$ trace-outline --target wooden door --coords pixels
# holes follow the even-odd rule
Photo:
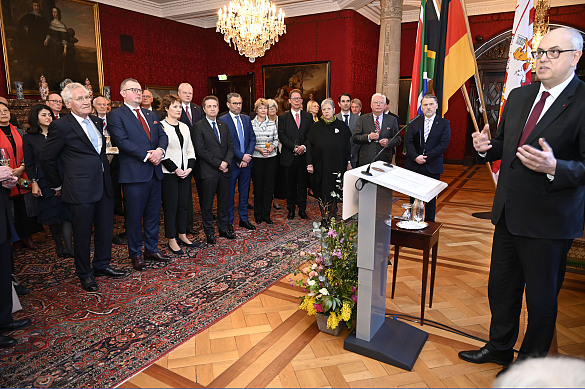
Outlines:
[[[227,94],[232,92],[239,93],[243,99],[242,113],[250,115],[254,113],[255,93],[255,75],[251,72],[251,74],[235,76],[228,76],[226,80],[219,80],[218,77],[209,77],[209,93],[219,98],[219,107],[220,115],[227,113]]]

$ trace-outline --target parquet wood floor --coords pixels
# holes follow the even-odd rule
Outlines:
[[[335,337],[319,332],[314,318],[298,310],[298,299],[302,292],[289,284],[290,275],[242,306],[231,314],[180,346],[140,373],[121,384],[120,388],[183,387],[267,387],[271,388],[314,387],[434,387],[490,387],[500,367],[494,364],[475,365],[461,361],[457,356],[459,350],[481,346],[481,342],[426,325],[421,328],[430,334],[412,372],[407,371],[343,350],[343,340],[348,330]],[[466,167],[447,165],[442,179],[450,186],[439,196],[436,219],[444,223],[441,231],[433,307],[426,310],[426,318],[451,326],[484,339],[488,337],[490,314],[487,296],[487,286],[493,227],[489,221],[471,216],[476,212],[490,212],[494,191],[493,184],[485,166]],[[585,358],[585,276],[569,273],[560,295],[556,342],[553,352]],[[387,311],[416,316],[420,315],[421,271],[421,252],[413,249],[402,249],[395,298],[387,300]],[[408,199],[402,198],[393,206],[394,215],[402,212],[400,205]],[[391,281],[391,266],[387,280]]]

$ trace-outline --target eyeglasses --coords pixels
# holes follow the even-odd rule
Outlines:
[[[74,99],[73,100],[77,101],[75,102],[79,102],[82,103],[80,102],[90,101],[91,99],[89,95],[85,95],[87,96],[81,96]]]
[[[297,101],[302,100],[302,97],[293,97],[295,98],[290,98],[290,100],[292,100]]]
[[[61,100],[56,100],[52,99],[54,100],[47,100],[47,101],[60,104],[63,104],[63,101]]]
[[[130,91],[136,94],[140,94],[142,93],[142,89],[136,88],[128,88],[123,91]]]
[[[240,106],[242,105],[242,102],[234,102],[229,104],[233,105]]]
[[[548,59],[555,59],[559,58],[560,54],[564,52],[572,52],[577,51],[576,49],[560,50],[556,49],[544,50],[539,49],[537,50],[532,52],[533,57],[540,59],[545,53]]]

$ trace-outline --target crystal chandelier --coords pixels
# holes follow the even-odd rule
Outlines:
[[[250,62],[254,62],[257,57],[262,57],[272,44],[278,41],[280,35],[286,33],[286,27],[284,23],[284,12],[280,8],[277,14],[274,4],[267,0],[232,0],[227,7],[220,8],[218,12],[218,19],[216,31],[224,34],[224,39],[229,45],[234,44],[234,48],[238,50],[239,54],[248,57]]]
[[[536,0],[534,7],[535,14],[534,16],[533,29],[532,50],[536,50],[539,46],[541,40],[545,34],[549,32],[549,22],[547,14],[550,8],[550,4],[548,0]]]

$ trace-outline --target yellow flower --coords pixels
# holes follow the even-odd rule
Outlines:
[[[348,302],[344,302],[341,310],[341,314],[340,315],[342,320],[346,321],[350,320],[352,312],[352,310],[350,305]]]
[[[325,273],[326,276],[329,282],[332,283],[333,281],[333,270],[331,269],[327,269]]]
[[[337,328],[338,324],[339,324],[340,318],[337,316],[335,312],[331,312],[327,321],[327,327],[333,329]]]
[[[308,315],[311,316],[315,316],[317,312],[314,306],[314,305],[316,301],[314,297],[305,297],[299,306],[300,309],[305,310],[306,310]]]

